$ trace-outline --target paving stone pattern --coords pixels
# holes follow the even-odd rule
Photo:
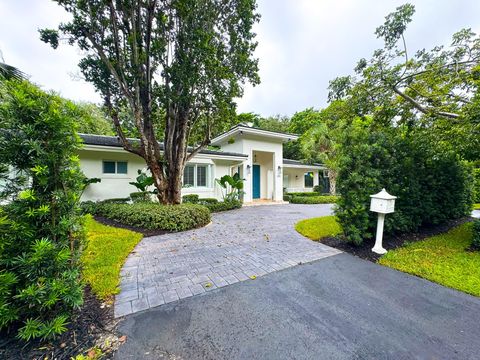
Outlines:
[[[237,210],[214,214],[210,226],[184,232],[144,238],[129,256],[121,272],[121,290],[115,301],[115,317],[123,316],[210,291],[239,282],[244,281],[299,264],[321,259],[339,253],[339,251],[305,238],[295,231],[294,224],[301,219],[329,215],[331,211],[331,205],[303,205],[290,204],[282,205],[245,207]]]

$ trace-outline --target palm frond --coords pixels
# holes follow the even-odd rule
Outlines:
[[[25,78],[26,77],[24,73],[15,67],[4,63],[0,62],[0,81],[14,79],[20,80]]]

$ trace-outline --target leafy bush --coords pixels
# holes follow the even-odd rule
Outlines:
[[[210,204],[214,204],[218,203],[218,200],[215,198],[200,198],[198,201],[198,203],[203,205]]]
[[[82,214],[87,215],[85,214],[90,214],[95,215],[97,207],[97,203],[93,201],[85,201],[80,203],[80,210]]]
[[[134,202],[151,202],[151,192],[145,191],[138,191],[140,192],[136,192],[130,193],[130,199]]]
[[[219,202],[214,203],[214,202],[203,204],[212,212],[218,212],[230,210],[237,209],[242,207],[242,202],[238,200],[231,200],[227,201]]]
[[[477,168],[473,169],[474,184],[473,195],[473,202],[476,203],[480,203],[480,168]]]
[[[156,229],[170,231],[182,231],[203,226],[210,222],[210,211],[204,206],[196,204],[162,205],[155,203],[149,203],[142,202],[131,204],[105,203],[98,203],[97,214],[119,222],[123,224],[148,229]]]
[[[194,204],[198,203],[199,199],[199,195],[195,194],[189,194],[182,196],[182,202],[185,203],[189,203]]]
[[[316,193],[320,193],[320,195],[323,191],[323,186],[319,185],[315,185],[313,188],[313,192]]]
[[[339,197],[330,195],[318,196],[318,193],[317,196],[295,196],[291,197],[290,202],[290,203],[297,204],[328,204],[335,203],[337,202]]]
[[[415,231],[420,226],[426,224],[438,224],[450,219],[458,218],[469,214],[471,207],[471,169],[457,158],[455,154],[440,148],[434,139],[430,139],[428,133],[419,130],[413,133],[403,128],[386,128],[378,130],[364,123],[354,122],[351,129],[345,131],[341,144],[337,189],[341,195],[336,212],[346,238],[356,244],[373,237],[378,215],[369,211],[370,196],[385,187],[389,193],[397,196],[395,213],[386,216],[385,229],[386,233]]]
[[[106,199],[99,202],[102,203],[115,203],[122,204],[126,203],[130,201],[130,198],[112,198],[110,199]]]
[[[289,201],[291,200],[292,196],[288,194],[283,194],[283,201]]]
[[[38,338],[48,339],[65,331],[70,311],[82,304],[82,289],[78,259],[82,235],[78,204],[84,185],[77,155],[81,142],[75,131],[74,105],[54,95],[48,94],[28,82],[5,82],[0,92],[0,169],[11,168],[16,170],[6,182],[2,196],[8,197],[9,203],[0,210],[0,328],[11,328],[23,340]]]
[[[285,194],[288,195],[292,197],[296,196],[309,197],[309,196],[313,197],[318,196],[323,196],[316,192],[292,192]]]
[[[473,223],[473,234],[471,248],[476,250],[480,250],[480,219],[476,219]]]

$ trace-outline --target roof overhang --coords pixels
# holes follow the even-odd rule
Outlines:
[[[255,128],[243,125],[237,125],[228,131],[214,138],[211,142],[212,145],[218,146],[225,143],[231,138],[240,135],[253,135],[267,138],[277,140],[284,142],[296,140],[299,138],[298,135],[278,132]]]
[[[299,164],[301,165],[286,164],[283,164],[284,169],[285,168],[304,169],[321,170],[323,170],[328,169],[325,166],[317,165]]]

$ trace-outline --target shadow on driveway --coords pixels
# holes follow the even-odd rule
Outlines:
[[[159,359],[165,352],[176,355],[175,359],[406,359],[478,359],[480,352],[480,299],[346,254],[340,254],[322,260],[269,274],[256,280],[243,282],[126,317],[119,330],[129,338],[116,355],[116,359]]]

